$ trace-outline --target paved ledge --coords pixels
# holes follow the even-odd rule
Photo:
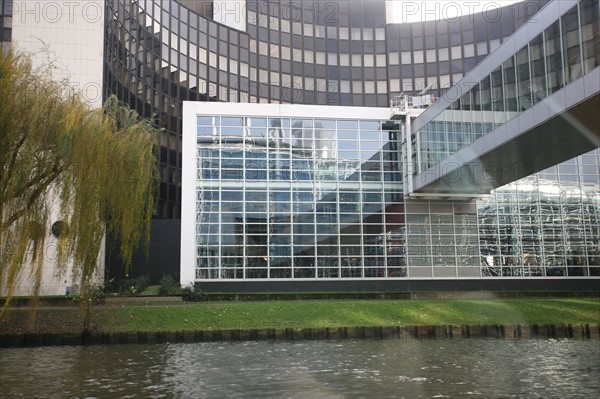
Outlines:
[[[182,296],[132,296],[130,297],[107,297],[103,300],[102,305],[107,305],[136,304],[176,304],[182,302]]]
[[[330,300],[340,299],[391,300],[469,300],[492,299],[529,298],[600,298],[600,291],[585,290],[577,291],[489,291],[482,290],[476,291],[462,291],[421,291],[399,292],[366,291],[362,292],[227,292],[210,292],[204,293],[203,301],[259,301],[282,300]],[[190,303],[179,296],[109,296],[99,301],[98,306],[144,305],[173,305]],[[50,307],[73,307],[78,306],[78,302],[68,297],[41,297],[35,302],[32,298],[24,297],[17,297],[12,299],[9,307],[14,308],[30,307],[33,303],[37,303],[37,308]],[[0,307],[4,305],[4,298],[0,298]]]
[[[531,339],[555,339],[600,340],[600,324],[556,324],[540,325],[458,325],[434,326],[363,327],[323,328],[288,329],[214,330],[163,332],[115,332],[97,333],[85,338],[75,334],[40,334],[6,335],[0,336],[0,347],[22,347],[68,345],[128,344],[175,343],[264,341],[334,340],[351,339],[397,339],[401,340],[472,339],[490,338],[510,340]]]
[[[308,292],[302,293],[205,293],[205,301],[258,301],[281,300],[312,300],[357,299],[388,300],[468,300],[522,298],[600,298],[600,291],[415,291],[411,292],[334,292],[312,293]]]

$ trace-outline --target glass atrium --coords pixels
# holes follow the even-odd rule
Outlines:
[[[406,275],[402,241],[403,217],[397,143],[400,125],[394,121],[239,117],[202,116],[198,118],[197,247],[197,279],[232,278],[257,278],[400,277]]]

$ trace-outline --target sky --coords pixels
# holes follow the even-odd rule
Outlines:
[[[508,5],[521,1],[523,0],[510,0],[480,1],[472,0],[468,1],[460,0],[392,0],[392,7],[393,22],[399,23],[406,22],[414,22],[427,20],[442,19],[451,20],[460,15],[465,15],[485,11],[489,18],[493,20],[498,19],[499,8]]]

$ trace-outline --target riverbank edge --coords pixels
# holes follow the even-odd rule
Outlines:
[[[28,334],[0,335],[0,348],[77,345],[139,344],[220,342],[336,340],[355,339],[397,339],[401,340],[474,339],[490,338],[510,340],[533,339],[555,339],[600,340],[600,324],[541,324],[517,325],[455,325],[421,326],[313,328],[212,330],[174,331],[102,332],[83,336],[79,334]]]
[[[600,291],[413,291],[409,292],[326,292],[312,293],[308,292],[266,293],[204,293],[201,301],[188,301],[179,296],[109,296],[99,299],[99,305],[117,305],[133,303],[142,303],[187,304],[197,302],[240,302],[314,300],[471,300],[494,299],[551,299],[574,298],[600,298]],[[35,303],[38,307],[75,306],[79,304],[71,297],[58,296],[60,297],[42,297],[38,298],[22,297],[12,298],[9,307],[14,308],[28,307]],[[5,304],[5,298],[0,297],[0,307]]]

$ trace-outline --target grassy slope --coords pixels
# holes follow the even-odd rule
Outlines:
[[[356,300],[244,302],[215,302],[169,306],[145,306],[99,307],[94,310],[94,321],[108,330],[115,329],[123,331],[167,331],[211,329],[295,328],[373,326],[420,325],[471,324],[527,324],[600,323],[600,299],[512,299],[508,300],[424,300],[398,301]]]

